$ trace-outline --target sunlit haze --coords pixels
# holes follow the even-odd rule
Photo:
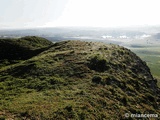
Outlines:
[[[100,27],[108,27],[125,26],[146,25],[160,25],[160,18],[159,13],[160,9],[159,4],[159,0],[0,0],[0,28],[17,28],[42,27],[73,26],[77,26]]]

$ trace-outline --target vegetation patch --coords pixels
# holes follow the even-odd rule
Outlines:
[[[7,54],[1,58],[0,67],[0,119],[27,119],[36,120],[57,119],[61,120],[65,119],[80,120],[90,120],[94,119],[98,120],[107,119],[126,119],[124,115],[126,113],[143,113],[148,112],[160,115],[160,111],[159,107],[160,103],[159,89],[157,86],[156,81],[152,76],[148,67],[138,56],[129,50],[120,46],[101,43],[78,41],[64,41],[53,44],[45,39],[33,36],[27,36],[27,37],[16,39],[0,40],[0,55],[3,55],[6,48]],[[9,47],[1,49],[4,44]],[[20,47],[22,53],[18,52]],[[11,47],[14,51],[9,51]],[[29,55],[29,57],[25,56]]]
[[[109,66],[107,65],[107,61],[105,57],[102,57],[102,55],[96,55],[92,57],[89,62],[88,65],[90,69],[100,72],[103,72],[109,69]]]

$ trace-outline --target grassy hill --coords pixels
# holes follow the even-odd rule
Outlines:
[[[35,120],[44,119],[53,119],[57,120],[70,119],[78,120],[93,119],[125,119],[124,113],[151,114],[160,114],[160,103],[159,89],[157,86],[157,81],[151,76],[150,70],[144,62],[132,52],[125,48],[115,45],[94,42],[72,41],[66,41],[55,43],[54,44],[44,39],[36,37],[25,37],[25,38],[5,40],[0,40],[0,46],[5,47],[0,50],[0,54],[3,55],[6,47],[11,45],[15,52],[9,49],[6,53],[8,54],[1,60],[10,61],[7,63],[1,63],[0,72],[0,119],[10,118],[15,119],[31,119]],[[21,48],[22,54],[18,49],[16,48]],[[12,57],[12,54],[16,54],[16,56]]]
[[[13,63],[18,62],[21,60],[29,59],[30,58],[38,54],[44,50],[47,49],[45,48],[52,44],[53,43],[43,38],[32,36],[27,36],[22,38],[16,39],[0,39],[0,66]]]

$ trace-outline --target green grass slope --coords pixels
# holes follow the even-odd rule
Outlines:
[[[32,36],[27,36],[22,38],[16,39],[0,39],[0,68],[1,66],[1,65],[12,64],[10,63],[20,62],[18,61],[28,59],[38,54],[44,50],[47,49],[45,48],[52,44],[53,43],[43,38]]]
[[[21,59],[21,61],[16,63],[4,65],[4,66],[0,68],[0,119],[28,119],[37,120],[41,119],[43,120],[48,119],[61,120],[65,119],[82,120],[88,119],[90,120],[95,119],[99,120],[106,119],[126,119],[124,115],[126,113],[149,114],[160,114],[160,109],[159,105],[160,97],[158,93],[160,92],[157,86],[156,81],[152,76],[148,67],[142,60],[129,50],[119,46],[93,42],[73,41],[65,41],[53,44],[47,44],[41,52],[26,59]]]

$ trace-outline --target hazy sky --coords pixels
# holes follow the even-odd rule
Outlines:
[[[160,25],[160,14],[159,16],[160,9],[159,5],[160,0],[0,0],[0,28],[12,28],[35,27],[39,27],[70,26],[84,26],[105,27],[109,27],[137,25]]]

